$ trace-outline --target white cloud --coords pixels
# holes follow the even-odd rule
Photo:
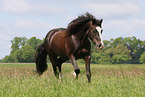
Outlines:
[[[29,2],[31,1],[28,2],[28,0],[3,0],[3,3],[1,0],[1,5],[0,3],[1,7],[0,12],[12,14],[19,14],[26,15],[24,14],[31,15],[37,15],[41,16],[54,14],[57,13],[62,13],[66,11],[67,9],[62,6],[51,5],[51,3],[49,4],[45,4],[45,2],[42,3],[33,1]],[[48,1],[47,3],[49,3]]]
[[[114,20],[110,21],[107,23],[105,23],[103,27],[104,27],[104,36],[106,39],[111,38],[121,37],[119,36],[123,37],[130,37],[135,36],[140,39],[143,40],[145,40],[144,38],[145,36],[145,20],[135,19],[131,20]]]
[[[44,22],[40,20],[18,20],[14,21],[11,21],[10,23],[10,21],[6,23],[0,23],[0,43],[1,47],[0,51],[4,53],[0,53],[0,59],[4,57],[5,55],[9,55],[10,51],[11,42],[10,42],[13,38],[17,36],[18,37],[25,37],[30,38],[36,36],[38,38],[43,39],[49,30],[54,29],[52,28],[56,28],[56,26],[52,24],[50,24],[46,22]]]
[[[15,29],[20,29],[25,32],[25,31],[30,32],[35,32],[35,30],[43,30],[43,31],[47,29],[49,29],[55,27],[53,24],[50,24],[40,20],[17,20],[13,23],[15,24]]]
[[[111,31],[120,32],[124,33],[129,32],[127,33],[134,32],[145,32],[145,20],[134,19],[132,20],[113,20],[105,24],[104,23],[104,28],[105,26],[106,30]]]
[[[38,38],[42,38],[46,36],[42,36],[44,33],[44,35],[50,30],[54,28],[56,28],[56,26],[50,23],[45,22],[40,20],[35,20],[23,19],[25,20],[21,19],[17,19],[19,20],[11,21],[10,23],[10,21],[6,23],[0,24],[0,35],[1,39],[3,36],[3,40],[8,40],[12,39],[16,36],[19,36],[30,37],[28,38],[38,35]]]
[[[4,12],[11,13],[23,13],[28,11],[29,10],[29,6],[25,0],[3,0],[2,5],[2,9],[0,9]]]
[[[80,5],[81,8],[88,11],[93,11],[91,12],[95,13],[96,16],[106,18],[110,18],[108,19],[112,18],[110,19],[117,18],[126,18],[134,16],[136,16],[142,12],[142,10],[136,5],[132,3],[127,2],[117,3],[88,3],[90,2],[86,3],[82,5]]]

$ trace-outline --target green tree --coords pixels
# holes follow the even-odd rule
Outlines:
[[[94,64],[96,63],[100,63],[98,61],[101,57],[100,53],[92,53],[91,58],[91,63],[95,63]]]
[[[27,38],[25,37],[16,37],[12,40],[11,41],[12,44],[11,49],[12,49],[11,54],[15,52],[15,51],[20,49],[20,48],[26,44]]]
[[[104,45],[104,50],[106,50],[110,48],[111,48],[110,41],[106,40],[103,41]]]
[[[28,44],[24,46],[21,48],[22,55],[21,53],[22,60],[20,61],[25,62],[34,62],[34,59],[35,51],[32,46],[31,46]]]
[[[35,50],[36,50],[38,46],[42,43],[42,40],[40,39],[36,39],[36,37],[34,37],[30,38],[28,41],[27,39],[27,44],[28,44]]]
[[[127,50],[129,49],[125,46],[123,45],[125,44],[121,44],[115,47],[116,48],[111,48],[105,51],[106,52],[106,56],[108,56],[108,59],[109,57],[111,63],[127,63],[130,59],[131,61],[130,50]]]
[[[10,56],[6,56],[0,61],[3,63],[8,63],[13,61],[13,58]]]
[[[21,58],[22,53],[20,49],[18,50],[17,50],[13,53],[10,55],[13,59],[14,60],[10,62],[17,62],[15,63],[20,62],[22,62],[22,56]]]
[[[1,62],[5,62],[3,63],[10,62],[34,62],[34,57],[36,48],[41,44],[42,40],[40,39],[36,39],[36,37],[32,37],[31,39],[28,39],[24,37],[16,37],[12,40],[11,41],[12,44],[11,49],[12,49],[10,55],[5,57]]]
[[[145,63],[145,52],[141,55],[140,60],[140,62],[143,63]]]
[[[145,46],[144,42],[138,39],[134,36],[132,37],[130,37],[124,38],[125,47],[126,45],[130,51],[131,49],[131,53],[130,54],[132,57],[131,63],[139,63],[140,62],[139,59],[142,54],[145,50]]]
[[[123,38],[121,37],[116,38],[113,42],[112,45],[114,47],[115,47],[121,44],[124,44]]]
[[[102,64],[111,64],[110,59],[107,55],[106,52],[105,52],[102,50],[97,53],[93,53],[92,55],[92,59],[91,63]]]

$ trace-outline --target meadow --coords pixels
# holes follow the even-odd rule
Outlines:
[[[0,96],[3,97],[145,97],[145,65],[129,65],[125,64],[107,65],[108,64],[104,65],[91,64],[92,79],[91,84],[87,82],[85,65],[79,65],[81,72],[78,80],[74,78],[73,72],[73,68],[71,64],[63,64],[62,71],[63,75],[63,79],[58,81],[54,76],[52,69],[52,65],[48,64],[48,68],[46,72],[40,77],[34,74],[35,66],[35,64],[0,64]]]

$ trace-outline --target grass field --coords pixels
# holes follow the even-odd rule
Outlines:
[[[62,73],[63,71],[63,78],[60,82],[55,78],[52,71],[52,67],[49,63],[48,68],[48,69],[41,77],[37,77],[33,72],[35,69],[35,65],[33,64],[0,64],[0,97],[145,97],[145,65],[97,65],[93,64],[91,65],[92,77],[92,82],[90,83],[87,82],[86,74],[85,69],[85,65],[79,65],[81,72],[77,81],[72,74],[73,70],[71,64],[63,64]]]

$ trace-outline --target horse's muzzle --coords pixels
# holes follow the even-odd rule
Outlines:
[[[96,43],[97,50],[98,49],[103,49],[104,45],[100,43],[101,44]]]
[[[99,47],[99,49],[103,49],[104,47],[104,45],[100,44]]]

